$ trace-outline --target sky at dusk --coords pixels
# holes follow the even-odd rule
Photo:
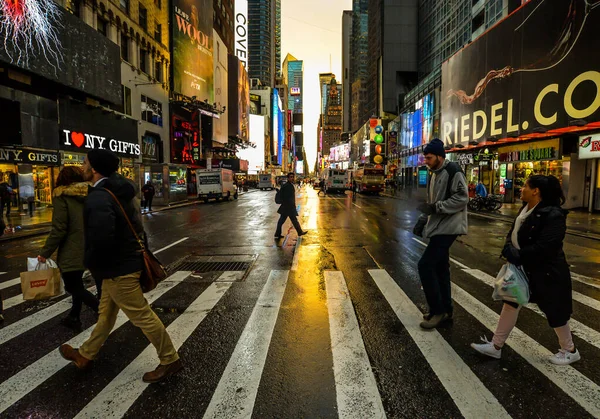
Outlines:
[[[341,83],[342,16],[343,10],[352,10],[352,0],[282,0],[282,61],[289,52],[298,59],[304,61],[304,90],[303,94],[304,116],[304,144],[310,171],[314,169],[317,152],[317,126],[320,110],[319,73],[328,72],[333,72]]]

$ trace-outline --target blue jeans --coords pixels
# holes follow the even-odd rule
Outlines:
[[[450,314],[453,310],[451,291],[449,254],[449,250],[451,246],[456,239],[458,235],[439,235],[431,237],[427,247],[418,264],[420,278],[429,308],[429,313],[433,315],[437,315],[446,313]]]

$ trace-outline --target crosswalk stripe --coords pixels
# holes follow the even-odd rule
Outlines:
[[[398,318],[402,323],[442,384],[464,417],[480,417],[509,418],[510,416],[494,396],[464,362],[437,330],[427,331],[420,328],[419,324],[422,314],[401,288],[385,270],[368,270],[369,273],[392,308]]]
[[[564,366],[556,366],[547,361],[552,353],[522,331],[515,327],[511,333],[507,344],[530,364],[548,378],[594,417],[600,417],[600,387],[584,375],[570,365]],[[493,333],[498,323],[499,315],[455,284],[452,284],[453,299],[463,308]]]
[[[72,307],[72,298],[69,297],[22,319],[5,327],[0,330],[0,345],[5,343],[12,339],[53,318],[68,310]],[[88,290],[92,293],[96,291],[96,287],[94,286]]]
[[[6,310],[10,308],[12,308],[29,301],[30,302],[36,300],[24,300],[23,298],[23,294],[19,294],[15,296],[2,301],[3,302],[3,309]],[[52,297],[52,298],[48,300],[44,300],[45,301],[63,301],[58,299],[64,296],[64,294],[56,297]],[[94,287],[96,286],[91,286],[88,290],[89,291],[96,288]],[[42,301],[42,300],[38,300],[38,301]]]
[[[600,332],[595,330],[572,318],[568,321],[573,334],[577,336],[600,349]],[[493,287],[496,280],[495,278],[482,271],[475,269],[462,270],[480,281],[492,287]],[[535,312],[543,317],[546,315],[535,305],[529,304],[524,306],[525,308]],[[575,295],[580,293],[573,292],[573,298],[577,299]],[[597,303],[595,299],[593,301]]]
[[[19,278],[15,278],[11,280],[10,280],[0,283],[0,290],[8,288],[16,285],[21,283],[20,278],[19,276]]]
[[[60,354],[58,348],[52,351],[28,366],[0,384],[0,413],[4,412],[8,408],[19,400],[24,397],[45,381],[69,364],[69,361],[64,360]],[[151,303],[159,298],[190,275],[190,271],[180,271],[172,275],[161,283],[152,291],[146,294],[146,299]],[[78,347],[89,338],[95,326],[93,325],[67,342],[74,347]],[[121,311],[111,333],[119,328],[128,322],[127,318]]]
[[[145,350],[114,379],[91,401],[77,414],[76,418],[121,418],[149,385],[141,380],[143,373],[154,369],[156,365],[156,350],[152,345],[148,345]],[[229,282],[215,282],[208,287],[172,324],[166,327],[176,349],[180,348],[215,306],[233,283]]]
[[[600,290],[600,280],[593,278],[588,277],[583,275],[572,272],[571,273],[571,277],[577,281],[595,288]]]
[[[381,398],[363,341],[359,326],[342,271],[324,271],[326,288],[332,350],[338,410],[339,416],[343,418],[385,418],[386,416]]]
[[[298,267],[299,259],[299,252],[303,237],[302,236],[298,237],[297,242],[295,246],[293,260],[292,259],[292,264],[291,271],[297,271]]]
[[[203,418],[246,418],[252,415],[260,381],[264,367],[273,332],[287,283],[289,271],[271,271],[249,319],[215,391]]]

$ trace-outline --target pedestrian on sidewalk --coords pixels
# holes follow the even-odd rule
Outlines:
[[[155,195],[155,189],[153,185],[152,184],[151,180],[148,180],[146,184],[143,186],[141,190],[144,197],[144,209],[148,208],[148,211],[152,211],[152,204],[153,198]]]
[[[0,215],[6,207],[6,217],[10,216],[11,209],[12,189],[8,183],[2,182],[0,185]]]
[[[274,238],[277,240],[283,238],[282,233],[282,229],[283,225],[287,219],[289,217],[296,230],[299,237],[308,233],[303,231],[297,218],[298,215],[295,200],[296,192],[294,184],[295,174],[291,171],[287,176],[287,182],[283,184],[280,191],[282,204],[278,210],[280,217],[277,226]]]
[[[83,303],[98,314],[99,303],[97,298],[84,287],[83,278],[84,270],[84,203],[88,193],[89,183],[84,182],[82,169],[75,166],[66,166],[59,173],[53,193],[53,200],[52,229],[44,245],[37,258],[40,263],[44,263],[58,248],[57,262],[65,285],[65,289],[72,297],[72,307],[70,313],[60,322],[64,325],[77,330],[81,328],[80,315]],[[102,282],[98,281],[97,286],[101,286]]]
[[[482,198],[486,198],[488,196],[488,192],[485,186],[482,181],[479,181],[476,187],[475,191],[476,195],[478,195],[482,197]]]
[[[419,205],[418,210],[422,213],[414,230],[415,234],[430,239],[426,249],[418,264],[420,279],[430,311],[424,315],[424,321],[419,325],[425,329],[432,329],[453,318],[453,309],[451,291],[449,254],[450,248],[458,236],[467,234],[468,226],[467,218],[468,190],[465,176],[457,163],[446,161],[443,141],[434,138],[424,149],[425,162],[431,171],[429,178],[427,190],[427,202]]]
[[[567,365],[582,359],[574,343],[568,322],[572,313],[572,288],[570,270],[563,249],[563,244],[566,231],[566,219],[568,212],[560,207],[566,202],[560,182],[555,176],[536,175],[529,178],[521,190],[521,199],[524,205],[507,236],[502,255],[511,263],[523,267],[529,281],[530,293],[530,302],[536,303],[557,335],[560,346],[560,350],[548,360],[557,365]],[[492,342],[483,339],[484,343],[470,345],[477,351],[488,356],[500,359],[502,348],[516,324],[521,306],[515,303],[505,301]]]
[[[321,179],[319,182],[319,190],[317,194],[318,197],[322,192],[325,196],[325,183],[324,179]]]
[[[143,381],[149,383],[161,381],[182,369],[182,364],[178,354],[162,322],[150,307],[141,290],[140,279],[143,262],[140,247],[119,205],[123,207],[134,228],[140,237],[145,237],[139,217],[133,204],[135,190],[131,182],[116,173],[120,159],[110,151],[102,149],[94,149],[88,153],[83,165],[85,179],[90,180],[93,184],[89,191],[84,210],[85,232],[85,265],[95,278],[103,280],[99,319],[89,339],[78,349],[66,344],[60,346],[60,354],[81,369],[89,368],[114,327],[119,310],[123,310],[133,325],[140,328],[156,349],[161,363],[154,371],[143,374]],[[118,204],[108,191],[112,192],[118,199]]]

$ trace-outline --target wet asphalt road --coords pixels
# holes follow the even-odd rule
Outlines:
[[[492,301],[490,283],[503,262],[498,257],[508,227],[506,223],[471,217],[470,232],[452,247],[455,308],[453,324],[432,332],[423,333],[416,326],[426,308],[416,268],[425,245],[410,233],[416,218],[415,203],[382,197],[318,196],[310,187],[297,192],[301,225],[310,232],[299,242],[289,222],[285,225],[286,239],[274,243],[273,235],[277,218],[274,192],[251,192],[236,201],[194,205],[144,216],[151,246],[173,275],[147,297],[175,340],[186,369],[161,385],[142,385],[141,373],[154,368],[157,361],[143,334],[125,320],[111,335],[93,369],[85,374],[60,360],[55,348],[72,339],[77,343],[96,320],[84,307],[82,335],[58,324],[70,306],[64,297],[45,302],[21,302],[19,285],[12,281],[43,244],[43,237],[0,244],[0,291],[7,307],[0,331],[0,417],[191,417],[357,417],[476,417],[491,416],[534,417],[600,417],[600,280],[600,242],[568,235],[564,246],[574,274],[574,313],[571,325],[583,360],[568,367],[550,367],[544,357],[558,350],[557,337],[534,307],[522,310],[516,331],[508,341],[501,360],[483,359],[468,346],[484,335],[490,338],[502,305]]]

